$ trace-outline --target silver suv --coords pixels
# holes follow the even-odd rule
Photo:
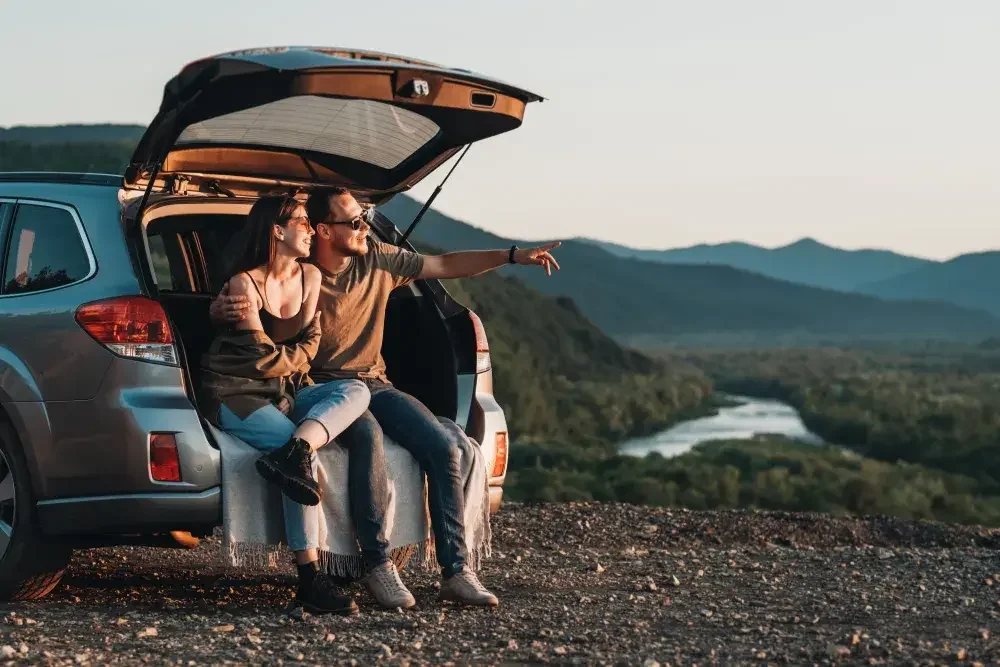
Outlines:
[[[0,172],[0,598],[42,598],[58,584],[74,547],[127,543],[191,546],[221,523],[220,459],[212,427],[200,416],[194,402],[199,362],[213,335],[207,307],[225,277],[220,272],[227,245],[257,197],[274,192],[301,194],[318,185],[346,185],[363,201],[379,204],[412,186],[468,144],[519,127],[527,103],[541,99],[526,91],[465,71],[377,53],[311,48],[273,48],[220,55],[190,63],[166,86],[161,109],[143,136],[124,175]],[[391,381],[424,402],[434,413],[454,419],[482,445],[490,470],[491,509],[499,508],[507,461],[507,429],[503,412],[494,397],[486,332],[476,315],[453,300],[439,282],[427,279],[397,290],[388,301],[383,352]],[[379,214],[371,230],[380,240],[411,248],[393,222]]]

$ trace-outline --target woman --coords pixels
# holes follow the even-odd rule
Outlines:
[[[366,411],[370,396],[366,385],[356,380],[337,381],[335,390],[325,384],[322,400],[313,401],[305,415],[295,410],[295,403],[317,388],[309,377],[309,363],[316,354],[320,338],[319,315],[316,308],[322,276],[316,266],[298,261],[309,256],[314,233],[302,204],[290,196],[264,196],[251,209],[243,239],[232,264],[228,285],[230,294],[247,296],[251,306],[247,317],[218,334],[202,360],[201,404],[208,419],[220,428],[265,453],[257,461],[257,470],[269,481],[278,485],[283,493],[287,538],[299,564],[300,584],[297,596],[307,609],[353,613],[357,608],[350,598],[333,594],[332,580],[318,572],[318,504],[323,496],[314,474],[314,451],[330,442]]]

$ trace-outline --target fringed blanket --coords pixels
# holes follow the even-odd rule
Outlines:
[[[212,433],[221,450],[223,517],[223,560],[231,567],[271,568],[289,560],[286,541],[280,491],[261,477],[253,465],[261,453],[239,439],[213,428]],[[409,562],[434,570],[437,566],[427,507],[425,477],[415,460],[406,450],[386,438],[384,442],[389,478],[389,507],[386,514],[385,532],[392,551],[413,550],[414,556]],[[317,451],[318,479],[324,491],[323,499],[314,515],[319,524],[321,567],[334,576],[358,578],[364,575],[364,568],[349,512],[347,451],[334,442]],[[491,556],[488,482],[485,462],[478,445],[451,420],[441,419],[441,424],[460,435],[461,462],[465,489],[465,535],[469,566],[478,571],[481,559]]]

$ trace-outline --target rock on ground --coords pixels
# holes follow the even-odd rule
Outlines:
[[[315,616],[292,608],[292,567],[276,571],[230,571],[218,566],[219,542],[213,537],[192,551],[125,547],[79,551],[60,587],[43,601],[4,605],[0,611],[0,657],[9,663],[73,664],[404,664],[552,662],[562,664],[698,665],[719,664],[1000,664],[1000,531],[880,518],[850,519],[808,514],[690,511],[591,503],[528,506],[508,502],[494,519],[494,556],[481,571],[482,580],[502,599],[499,610],[465,610],[437,603],[435,574],[407,569],[402,573],[421,605],[414,612],[380,611],[359,585],[352,588],[362,612],[354,618]]]

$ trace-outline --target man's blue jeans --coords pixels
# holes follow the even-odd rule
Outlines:
[[[272,404],[261,408],[242,420],[225,406],[221,407],[219,418],[221,428],[257,449],[266,452],[280,448],[291,438],[298,424],[307,419],[313,419],[324,426],[331,438],[336,438],[367,410],[370,394],[365,384],[354,380],[342,380],[308,386],[298,392],[293,412],[287,417]],[[282,494],[286,533],[289,546],[294,552],[318,547],[320,506],[307,506],[294,502]],[[318,474],[315,456],[313,462],[313,474]],[[381,469],[385,471],[384,454]],[[351,506],[356,504],[352,493]],[[349,458],[355,459],[353,450]]]
[[[368,410],[342,433],[339,441],[349,448],[352,465],[356,452],[378,452],[381,456],[381,465],[373,461],[369,474],[384,481],[386,474],[383,441],[383,434],[410,452],[427,476],[430,514],[435,538],[437,559],[445,577],[451,576],[463,570],[466,562],[463,485],[460,469],[460,449],[452,434],[442,426],[428,408],[414,397],[378,380],[365,379],[372,393]],[[367,560],[387,559],[388,545],[380,528],[377,532],[374,526],[382,527],[388,502],[387,485],[383,482],[368,482],[367,487],[373,494],[363,502],[366,526],[355,525]]]

